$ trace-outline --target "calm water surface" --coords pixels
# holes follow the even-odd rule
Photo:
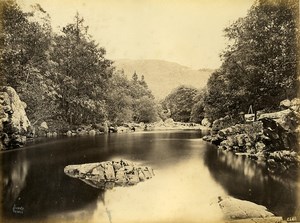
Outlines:
[[[297,202],[299,183],[295,180],[273,175],[267,172],[264,166],[244,157],[240,157],[219,151],[213,146],[201,140],[201,133],[197,131],[172,131],[168,132],[148,132],[142,133],[102,135],[94,137],[79,137],[45,140],[18,150],[0,153],[2,175],[0,179],[2,188],[1,222],[51,222],[55,221],[98,222],[174,222],[174,220],[185,222],[202,222],[215,221],[222,218],[222,214],[217,204],[217,197],[229,195],[241,199],[245,199],[266,206],[274,213],[285,217],[296,216],[300,219],[299,206]],[[64,174],[63,170],[66,165],[112,160],[122,158],[151,166],[157,175],[149,180],[130,187],[117,187],[106,191],[94,188],[77,179],[70,178]]]

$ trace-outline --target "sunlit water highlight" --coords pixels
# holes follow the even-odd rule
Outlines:
[[[20,222],[27,220],[31,222],[52,221],[92,222],[217,222],[223,217],[217,203],[217,196],[231,196],[241,199],[245,199],[266,206],[277,215],[288,216],[298,215],[297,210],[299,210],[297,200],[299,184],[293,180],[271,175],[266,171],[264,166],[246,158],[219,151],[213,146],[201,140],[201,133],[197,131],[171,131],[167,132],[154,132],[127,134],[116,134],[86,137],[62,138],[50,141],[46,140],[19,150],[1,153],[2,187],[2,219]],[[112,160],[122,158],[153,167],[155,174],[154,178],[130,187],[117,187],[106,191],[94,188],[77,179],[71,178],[65,175],[63,170],[66,165]],[[24,208],[23,214],[16,213],[12,211],[14,206]]]

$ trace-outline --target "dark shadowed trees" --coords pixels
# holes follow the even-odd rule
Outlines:
[[[191,112],[190,121],[193,122],[197,123],[201,123],[202,119],[205,117],[205,113],[204,100],[206,92],[206,88],[203,89],[202,88],[194,98],[195,103],[196,102],[193,106]]]
[[[170,117],[175,121],[179,121],[186,122],[190,121],[191,114],[193,106],[196,102],[197,102],[195,97],[196,97],[198,93],[197,89],[192,87],[180,86],[174,90],[164,99],[162,103],[163,107],[167,110],[170,110],[171,114]]]
[[[26,102],[27,106],[27,115],[33,123],[51,116],[56,110],[56,106],[55,102],[58,97],[55,86],[51,79],[51,57],[50,59],[52,33],[49,15],[44,11],[40,5],[34,5],[29,13],[23,12],[15,1],[9,0],[0,2],[3,29],[1,29],[1,75],[3,79],[2,84],[6,84],[15,88],[22,100]]]
[[[112,62],[105,58],[105,49],[99,46],[92,40],[90,38],[87,32],[88,28],[84,24],[84,20],[77,13],[74,19],[74,23],[69,24],[62,29],[62,34],[56,35],[54,39],[55,45],[52,56],[53,60],[56,64],[57,72],[54,79],[59,86],[60,102],[60,106],[63,112],[63,115],[69,123],[81,123],[98,122],[103,121],[106,117],[104,96],[108,89],[107,83],[113,72]]]
[[[246,17],[239,19],[230,26],[225,29],[225,33],[231,43],[222,55],[223,63],[219,69],[211,76],[208,82],[207,95],[205,99],[206,114],[212,119],[218,118],[227,114],[231,115],[235,115],[241,111],[246,112],[249,106],[252,104],[255,110],[265,109],[270,110],[276,108],[281,100],[296,97],[298,90],[298,76],[297,67],[299,63],[298,49],[299,43],[299,33],[298,29],[299,23],[299,1],[291,0],[258,0],[251,8]]]

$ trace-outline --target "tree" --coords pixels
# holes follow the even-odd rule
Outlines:
[[[225,30],[227,37],[234,42],[224,54],[225,65],[230,61],[243,73],[245,85],[247,86],[247,90],[252,92],[252,103],[260,108],[277,106],[280,101],[286,98],[295,97],[297,92],[297,60],[299,60],[297,54],[297,30],[299,5],[299,1],[286,1],[278,0],[274,1],[264,0],[260,0],[254,4],[246,17],[239,20]]]
[[[51,38],[51,27],[49,23],[49,15],[43,12],[46,21],[42,27],[38,22],[30,21],[34,15],[36,10],[30,13],[24,13],[14,1],[7,0],[2,2],[3,14],[3,51],[1,55],[1,59],[4,73],[7,81],[11,86],[17,89],[22,85],[27,84],[30,79],[37,78],[31,75],[31,70],[39,70],[40,73],[44,73],[47,70],[48,54]]]
[[[130,82],[124,74],[123,72],[119,73],[120,72],[115,72],[110,80],[109,86],[110,90],[107,94],[106,97],[106,101],[108,120],[115,124],[122,124],[126,122],[131,122],[133,119],[133,109],[132,111],[133,100],[130,94]]]
[[[156,121],[158,117],[156,107],[156,105],[153,99],[147,96],[143,96],[135,101],[134,114],[134,121],[140,123],[138,122],[143,122],[148,123]]]
[[[60,33],[52,33],[50,18],[46,11],[39,4],[33,5],[33,11],[25,14],[13,0],[0,1],[3,32],[0,36],[1,44],[1,70],[3,74],[1,84],[7,84],[15,88],[22,100],[27,103],[27,114],[34,125],[41,121],[48,121],[57,125],[76,125],[96,123],[108,120],[116,124],[134,121],[153,121],[156,113],[156,107],[153,96],[143,76],[139,81],[139,76],[135,73],[132,80],[128,80],[124,75],[115,70],[111,61],[105,58],[105,49],[98,46],[88,33],[88,27],[84,25],[84,19],[77,13],[74,18],[74,22],[63,27]]]
[[[138,122],[151,122],[156,120],[157,116],[156,105],[154,101],[154,97],[149,89],[147,84],[143,75],[142,75],[140,81],[138,75],[135,71],[129,86],[130,92],[130,94],[133,100],[132,106],[133,114],[133,121]]]
[[[297,66],[299,62],[297,51],[299,44],[297,24],[298,24],[299,2],[292,0],[258,0],[251,8],[246,17],[239,19],[230,26],[224,30],[231,43],[222,55],[223,62],[220,68],[210,78],[208,82],[208,93],[205,99],[205,108],[207,115],[214,119],[227,114],[236,117],[238,113],[247,111],[249,106],[253,105],[254,109],[258,110],[262,109],[271,110],[278,107],[280,101],[287,98],[292,98],[296,96],[298,91],[298,77]]]
[[[50,78],[51,73],[49,68],[51,62],[49,57],[49,53],[51,49],[51,42],[52,32],[49,15],[38,5],[34,5],[33,10],[29,13],[24,13],[16,3],[15,1],[6,0],[1,2],[3,29],[1,40],[1,51],[1,67],[4,81],[0,83],[14,87],[20,96],[21,100],[25,101],[27,105],[27,114],[30,120],[34,123],[42,119],[52,116],[56,108],[55,101],[57,98],[57,93]],[[36,14],[40,14],[37,20]]]
[[[179,121],[186,122],[190,121],[192,108],[193,106],[196,102],[195,97],[198,93],[198,90],[192,87],[180,86],[174,90],[163,100],[162,104],[164,108],[171,111],[171,119],[172,117],[174,121]]]
[[[134,73],[131,81],[130,88],[131,96],[135,99],[142,98],[140,97],[146,96],[150,97],[154,99],[154,96],[153,96],[151,91],[150,91],[143,75],[142,74],[140,81],[138,75],[135,71]]]
[[[196,103],[193,105],[190,118],[190,121],[198,123],[201,123],[202,120],[205,116],[204,100],[206,92],[206,89],[201,89],[198,94],[194,97],[194,99]]]
[[[108,92],[107,103],[108,117],[111,122],[117,124],[122,124],[126,122],[152,122],[156,120],[157,116],[156,103],[154,102],[154,98],[151,92],[148,88],[146,83],[144,79],[140,80],[138,79],[138,75],[134,72],[134,77],[129,81],[122,71],[116,71],[110,80],[110,87],[111,91]]]
[[[137,82],[138,80],[138,76],[136,72],[137,71],[135,71],[132,77],[133,82]]]
[[[75,22],[66,26],[62,30],[62,35],[55,36],[55,46],[52,57],[57,65],[57,74],[55,78],[56,83],[60,86],[59,93],[61,96],[60,105],[64,112],[64,116],[69,123],[86,123],[103,121],[106,117],[104,96],[107,92],[108,88],[107,84],[107,80],[111,77],[113,72],[112,61],[105,58],[105,49],[100,47],[91,39],[87,33],[88,27],[84,26],[84,19],[77,13],[75,16]]]
[[[141,80],[139,80],[139,84],[143,86],[144,88],[148,89],[148,86],[145,80],[145,79],[144,75],[141,75]]]

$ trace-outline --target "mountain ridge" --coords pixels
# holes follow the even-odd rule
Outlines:
[[[124,74],[130,79],[135,71],[139,76],[144,75],[146,81],[149,87],[156,99],[162,99],[166,96],[175,88],[181,85],[190,86],[194,87],[199,89],[204,87],[210,75],[214,71],[213,69],[203,68],[196,70],[186,66],[177,63],[164,60],[150,59],[144,60],[122,59],[114,60],[114,64],[117,70],[124,70]]]

